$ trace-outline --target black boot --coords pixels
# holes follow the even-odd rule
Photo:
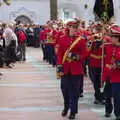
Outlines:
[[[120,120],[120,117],[116,117],[116,120]]]
[[[4,74],[0,73],[0,77],[1,76]]]
[[[110,117],[111,115],[111,113],[107,113],[106,112],[105,117]]]
[[[71,120],[75,119],[75,113],[70,113],[69,118]]]
[[[68,112],[68,109],[64,109],[61,114],[64,118],[67,114]]]

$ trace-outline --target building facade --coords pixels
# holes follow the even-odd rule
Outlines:
[[[73,18],[75,17],[79,17],[85,20],[86,21],[93,20],[94,22],[95,18],[94,12],[93,10],[95,2],[95,0],[58,0],[59,16],[61,18],[65,20],[70,18],[73,17]],[[113,0],[114,6],[114,18],[113,16],[112,21],[118,24],[120,24],[120,0]]]
[[[12,2],[10,6],[2,5],[0,8],[0,20],[3,21],[7,21],[20,20],[26,23],[44,24],[46,21],[50,19],[50,0],[12,0]],[[58,2],[58,17],[64,19],[62,20],[66,20],[72,18],[79,17],[87,21],[92,20],[96,19],[95,18],[94,14],[93,9],[95,2],[95,0],[57,0]],[[120,24],[120,0],[113,0],[114,4],[114,16],[113,18],[114,22]]]
[[[7,6],[8,5],[2,5],[0,8],[0,20],[3,21],[12,21],[17,19],[17,20],[19,19],[24,22],[31,23],[39,24],[43,24],[48,20],[50,19],[50,1],[48,0],[12,0],[12,1],[11,5]]]

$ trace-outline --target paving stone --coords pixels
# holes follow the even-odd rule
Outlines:
[[[57,70],[50,65],[45,62],[42,61],[42,52],[40,48],[27,48],[27,61],[25,62],[18,62],[16,63],[14,68],[12,69],[3,68],[1,69],[0,70],[4,74],[1,79],[0,82],[0,120],[68,120],[68,116],[64,118],[61,117],[61,112],[63,108],[63,102],[62,95],[60,89],[60,80],[56,80],[56,74],[55,71]],[[93,87],[91,82],[89,79],[89,77],[85,77],[84,85],[84,97],[79,99],[79,113],[76,119],[77,120],[108,120],[104,118],[104,106],[98,105],[100,106],[96,105],[93,104],[94,96]]]

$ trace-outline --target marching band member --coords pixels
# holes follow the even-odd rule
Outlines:
[[[70,119],[75,119],[75,116],[78,112],[78,104],[80,81],[82,79],[83,73],[83,62],[87,55],[86,44],[86,42],[84,38],[80,37],[77,31],[78,25],[75,21],[72,22],[68,24],[71,24],[70,28],[68,29],[68,33],[61,37],[59,49],[57,55],[57,72],[61,77],[61,88],[64,100],[64,109],[62,112],[62,116],[66,116],[68,112],[69,108],[70,110],[69,120]]]
[[[101,35],[99,34],[95,34],[93,39],[94,39],[91,44],[92,44],[89,53],[90,51],[89,56],[89,65],[90,69],[91,77],[94,87],[95,95],[94,94],[95,98],[94,104],[99,104],[103,103],[102,98],[102,94],[100,89],[101,85],[101,67],[102,53],[102,49],[101,45],[102,45]]]
[[[107,45],[107,47],[105,49],[105,72],[106,72],[104,76],[104,80],[106,81],[105,91],[106,91],[107,96],[105,96],[106,103],[105,104],[105,110],[106,114],[105,115],[106,117],[110,117],[111,114],[114,107],[114,111],[116,118],[116,120],[120,120],[120,27],[118,26],[114,26],[114,24],[111,28],[111,34],[112,40],[112,44]],[[113,108],[112,102],[112,98],[113,96],[113,102],[114,106]]]

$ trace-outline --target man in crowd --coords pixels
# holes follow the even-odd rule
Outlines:
[[[26,35],[23,24],[19,24],[18,29],[16,33],[18,39],[18,43],[19,49],[21,56],[20,60],[23,61],[27,60],[26,59],[26,39],[27,39]]]
[[[16,60],[16,50],[18,46],[18,43],[16,34],[14,32],[14,25],[12,23],[8,23],[10,24],[7,24],[5,28],[3,33],[3,37],[5,40],[5,48],[6,46],[5,53],[5,62],[7,66],[11,68],[11,66],[12,68],[11,63],[14,63]]]

